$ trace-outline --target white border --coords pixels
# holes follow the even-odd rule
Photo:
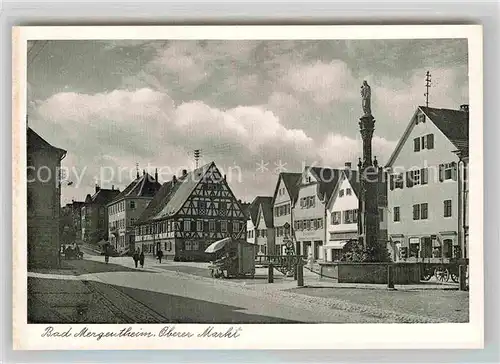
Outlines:
[[[14,350],[117,349],[123,350],[152,349],[355,349],[459,348],[463,349],[482,348],[484,344],[483,207],[483,132],[482,27],[475,25],[429,25],[407,26],[391,26],[145,26],[29,27],[14,27],[13,32],[13,242],[13,333]],[[36,39],[60,40],[65,39],[418,39],[467,38],[469,61],[469,98],[471,123],[470,136],[470,211],[475,211],[470,217],[470,322],[466,324],[368,324],[256,325],[240,325],[243,329],[242,335],[236,339],[229,340],[205,339],[133,339],[71,340],[39,337],[45,325],[27,325],[27,308],[26,215],[26,176],[24,172],[26,137],[26,58],[27,40]],[[73,325],[73,332],[80,327],[86,326],[97,331],[114,330],[131,325]],[[157,331],[165,325],[132,325],[147,330]],[[195,325],[178,325],[177,330],[193,330]],[[69,325],[57,325],[59,331]],[[221,329],[228,325],[216,325]]]

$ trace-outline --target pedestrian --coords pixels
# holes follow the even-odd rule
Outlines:
[[[106,245],[104,249],[105,261],[106,264],[108,264],[109,260],[109,249],[107,245]]]
[[[163,256],[163,252],[160,248],[157,253],[157,257],[160,264],[161,264],[161,261]]]
[[[138,266],[139,258],[139,249],[136,249],[136,250],[133,255],[133,259],[135,264],[135,268],[139,267]]]
[[[139,257],[141,268],[145,267],[144,266],[144,262],[145,258],[144,253],[142,250]]]

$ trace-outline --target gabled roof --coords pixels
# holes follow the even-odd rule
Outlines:
[[[49,143],[45,140],[32,129],[28,126],[27,133],[27,151],[34,151],[42,149],[49,150],[59,154],[59,158],[62,159],[66,155],[66,151],[62,149],[55,147]]]
[[[469,112],[460,110],[432,108],[423,106],[419,106],[412,117],[405,131],[399,141],[393,153],[389,159],[386,166],[391,167],[399,154],[403,146],[407,140],[412,130],[416,123],[419,111],[426,115],[426,118],[432,122],[450,141],[458,149],[466,143],[468,146],[469,130]]]
[[[175,183],[171,181],[164,183],[137,221],[139,223],[149,220],[157,220],[177,214],[187,200],[212,166],[215,167],[215,163],[211,162],[192,171],[183,176],[177,178]]]
[[[90,196],[90,193],[87,197],[85,202],[88,203],[99,204],[106,205],[111,201],[120,193],[119,189],[106,189],[100,188],[94,195]]]
[[[273,198],[269,196],[261,196],[257,197],[259,200],[257,211],[257,215],[254,224],[256,225],[258,221],[261,212],[263,215],[264,219],[267,228],[271,228],[274,226],[273,223]]]
[[[299,185],[298,183],[303,173],[299,173],[281,172],[279,176],[275,189],[273,197],[273,204],[280,185],[280,182],[283,181],[290,197],[292,203],[293,205],[298,196],[299,189]]]
[[[250,205],[248,209],[251,219],[254,225],[256,225],[259,211],[261,205],[264,204],[264,218],[267,226],[272,227],[273,221],[272,206],[273,198],[268,196],[257,196]],[[269,221],[270,225],[267,225]],[[269,214],[270,211],[270,216]]]
[[[341,172],[341,176],[338,180],[336,185],[328,201],[327,207],[331,208],[337,195],[341,185],[344,180],[348,179],[351,187],[356,197],[359,198],[360,196],[360,175],[358,171],[350,169],[348,170],[344,170]],[[385,177],[385,173],[380,169],[379,176],[380,181],[378,187],[378,202],[379,206],[387,206],[387,182]]]
[[[324,201],[328,201],[336,186],[341,175],[342,169],[335,169],[319,167],[312,167],[306,166],[304,171],[306,174],[308,170],[315,178],[318,184],[318,188],[317,193],[319,198]],[[298,184],[300,188],[302,182],[299,180]]]
[[[126,197],[153,197],[158,191],[162,185],[156,181],[154,177],[153,177],[147,173],[143,173],[143,175],[131,182],[112,202],[117,201]]]

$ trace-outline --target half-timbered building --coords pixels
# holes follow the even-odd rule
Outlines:
[[[135,231],[135,247],[140,249],[146,254],[155,255],[159,249],[163,251],[165,258],[171,257],[175,260],[183,261],[188,260],[206,261],[210,257],[204,251],[213,242],[228,237],[246,240],[246,217],[240,202],[236,199],[227,182],[226,177],[222,176],[215,163],[211,162],[190,172],[183,170],[182,175],[178,177],[174,176],[172,180],[163,184],[158,192],[136,222]]]

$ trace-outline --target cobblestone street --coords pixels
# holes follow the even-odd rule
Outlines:
[[[151,258],[146,259],[145,269],[134,268],[131,257],[111,258],[110,263],[105,265],[101,256],[87,254],[84,260],[66,261],[67,269],[55,272],[33,272],[29,274],[29,292],[32,305],[52,306],[53,315],[63,321],[82,319],[77,312],[87,302],[108,302],[99,308],[85,307],[87,322],[163,322],[244,323],[329,322],[334,323],[353,322],[466,322],[468,318],[468,293],[451,290],[438,289],[424,285],[419,289],[388,291],[384,286],[362,287],[339,285],[335,287],[330,283],[320,279],[313,273],[305,271],[305,287],[299,288],[293,278],[287,278],[276,272],[274,284],[267,283],[267,269],[257,268],[256,279],[211,279],[206,263],[159,262]],[[72,304],[64,303],[64,291],[72,293]],[[43,307],[43,311],[46,316],[47,307]],[[83,302],[76,302],[78,296]]]

